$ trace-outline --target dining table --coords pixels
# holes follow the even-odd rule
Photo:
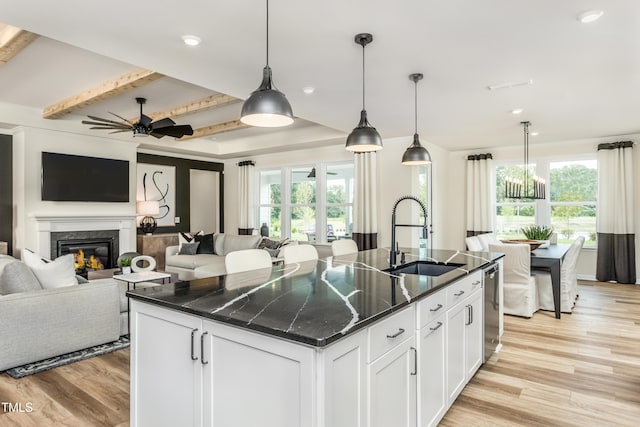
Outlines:
[[[555,318],[560,320],[561,316],[561,265],[571,244],[550,244],[548,247],[538,248],[531,252],[531,268],[549,270],[551,277],[553,298],[554,302]]]

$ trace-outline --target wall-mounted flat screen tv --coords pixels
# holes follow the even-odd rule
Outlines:
[[[129,161],[46,152],[42,152],[42,200],[51,201],[111,202],[129,202]]]

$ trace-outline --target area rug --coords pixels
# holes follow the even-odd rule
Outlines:
[[[54,368],[108,353],[129,347],[129,339],[123,336],[116,341],[91,347],[86,349],[39,361],[12,368],[4,371],[13,378],[20,378]]]

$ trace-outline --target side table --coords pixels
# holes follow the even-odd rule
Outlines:
[[[143,282],[147,282],[157,280],[162,280],[163,284],[165,283],[166,279],[171,279],[172,275],[168,273],[159,272],[155,271],[147,271],[143,272],[131,273],[127,274],[113,275],[113,279],[127,283],[127,291],[131,290],[132,284],[135,291],[136,284]],[[127,306],[128,328],[128,332],[130,332],[130,301],[127,296]]]

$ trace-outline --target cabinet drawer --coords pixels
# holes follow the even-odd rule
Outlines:
[[[445,290],[440,290],[417,303],[417,323],[416,325],[417,329],[421,329],[434,319],[447,311],[446,298],[447,294]]]
[[[369,334],[368,338],[369,344],[368,362],[371,362],[392,349],[414,335],[415,330],[414,305],[412,304],[407,308],[371,326],[368,330]]]
[[[481,288],[482,271],[477,271],[472,274],[447,287],[447,307],[451,308],[456,304],[466,298],[474,291]]]

